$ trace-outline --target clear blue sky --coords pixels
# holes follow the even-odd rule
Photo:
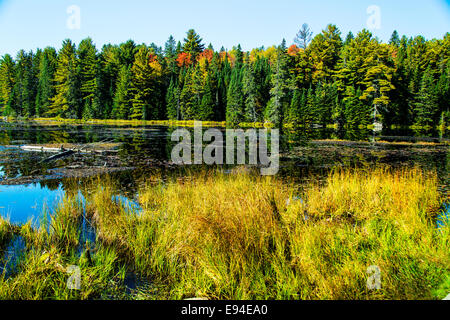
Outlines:
[[[7,53],[16,54],[19,49],[33,50],[50,45],[59,49],[62,41],[69,37],[77,43],[85,37],[91,36],[99,49],[105,43],[118,43],[131,39],[139,43],[154,43],[163,46],[169,35],[173,35],[177,41],[183,39],[187,30],[192,27],[199,33],[207,44],[211,42],[217,50],[222,46],[229,49],[240,43],[244,51],[257,47],[279,44],[284,37],[290,45],[301,24],[308,22],[315,33],[320,32],[328,23],[334,23],[340,28],[344,37],[350,29],[355,33],[366,27],[366,22],[369,16],[366,11],[370,5],[377,5],[381,10],[381,29],[371,31],[383,41],[388,41],[393,30],[397,29],[401,35],[413,36],[421,34],[428,38],[441,38],[446,32],[450,32],[450,0],[271,0],[223,0],[217,1],[207,0],[129,0],[125,1],[109,0],[0,0],[0,55]],[[78,5],[81,10],[81,30],[71,30],[65,25],[69,16],[66,11],[70,5]]]

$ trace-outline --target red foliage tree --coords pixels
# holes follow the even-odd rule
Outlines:
[[[300,49],[301,48],[298,48],[295,44],[291,46],[288,49],[288,55],[292,56],[296,56],[299,53]]]
[[[176,60],[178,64],[179,67],[186,67],[191,65],[192,63],[191,58],[191,54],[183,52],[179,54],[177,60]]]

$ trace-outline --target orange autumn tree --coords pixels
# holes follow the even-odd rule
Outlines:
[[[176,60],[177,62],[179,67],[189,67],[192,63],[191,55],[190,53],[182,52],[181,52]]]

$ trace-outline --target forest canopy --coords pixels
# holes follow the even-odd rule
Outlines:
[[[49,47],[31,52],[20,51],[15,58],[7,54],[0,59],[0,112],[3,116],[32,118],[41,117],[55,117],[73,119],[200,120],[207,121],[226,121],[231,125],[247,122],[270,122],[276,125],[306,126],[335,124],[352,127],[380,122],[386,125],[420,126],[425,127],[442,125],[447,126],[450,120],[449,104],[450,96],[450,33],[446,33],[442,39],[427,40],[421,36],[410,38],[393,33],[389,43],[384,43],[365,30],[344,37],[336,25],[330,25],[314,36],[305,23],[290,47],[284,39],[278,46],[256,48],[245,53],[239,44],[230,50],[221,49],[217,52],[211,45],[207,46],[194,30],[188,30],[185,40],[177,42],[171,35],[163,48],[156,45],[137,44],[131,40],[118,45],[106,44],[98,51],[92,39],[88,38],[77,45],[68,39],[63,41],[61,50]]]

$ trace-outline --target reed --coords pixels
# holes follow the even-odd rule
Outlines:
[[[96,187],[85,193],[85,207],[75,198],[66,197],[50,222],[51,228],[35,230],[28,224],[20,232],[30,246],[20,272],[9,279],[0,279],[0,297],[23,298],[87,299],[110,296],[111,284],[124,279],[126,270],[151,278],[154,288],[140,290],[140,298],[177,299],[200,297],[212,299],[433,299],[445,297],[450,290],[450,226],[436,227],[436,218],[445,199],[439,194],[436,173],[414,169],[366,169],[333,170],[325,181],[299,185],[274,177],[261,177],[249,170],[233,170],[230,175],[220,171],[199,172],[157,183],[152,179],[139,193],[140,211],[129,208],[116,197],[117,191],[111,179],[95,181]],[[79,220],[81,216],[90,221],[96,230],[96,248],[91,257],[85,250],[80,256],[75,249],[79,247]],[[80,265],[84,288],[76,294],[63,286],[68,276],[63,272],[68,264]],[[381,290],[370,290],[367,285],[369,266],[377,266],[381,272]]]
[[[6,220],[1,217],[0,218],[0,250],[11,238],[13,229],[10,223]]]
[[[381,168],[369,171],[359,170],[333,171],[324,184],[310,183],[298,191],[294,186],[274,178],[262,178],[245,172],[229,175],[217,172],[155,186],[148,186],[140,194],[140,202],[145,211],[137,215],[130,215],[121,210],[115,213],[111,208],[107,216],[115,217],[114,223],[102,222],[98,224],[100,232],[115,240],[109,242],[124,248],[140,272],[152,275],[161,286],[160,294],[165,298],[207,297],[217,299],[412,299],[433,297],[432,288],[437,288],[449,273],[450,257],[448,228],[438,233],[434,222],[442,201],[437,191],[437,179],[434,173],[425,174],[419,169],[390,170]],[[367,269],[374,264],[382,270],[382,290],[369,291],[367,287]],[[102,208],[115,207],[110,203]]]

